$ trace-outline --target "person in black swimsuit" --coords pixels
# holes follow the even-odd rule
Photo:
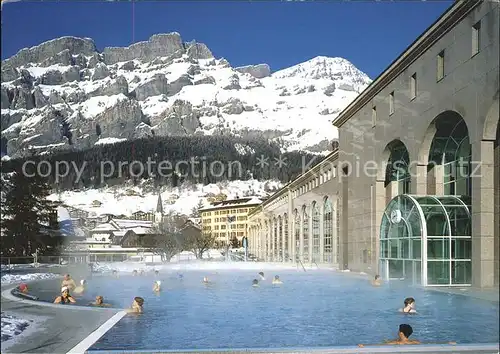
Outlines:
[[[64,286],[61,290],[61,295],[57,297],[54,301],[55,304],[65,304],[76,303],[76,300],[69,294],[69,290],[68,287]]]

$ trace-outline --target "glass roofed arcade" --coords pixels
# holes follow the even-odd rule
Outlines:
[[[420,196],[401,194],[392,199],[386,208],[382,219],[380,237],[380,267],[383,278],[388,279],[404,279],[416,285],[435,286],[471,285],[472,279],[471,205],[470,198],[465,196]]]

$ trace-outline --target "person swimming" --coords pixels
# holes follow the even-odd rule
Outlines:
[[[374,286],[381,286],[382,284],[381,278],[380,275],[375,275],[374,280],[372,280],[371,284]]]
[[[89,303],[90,306],[107,307],[111,306],[110,304],[104,303],[104,299],[103,296],[99,295],[95,297],[95,302],[93,302]]]
[[[210,284],[211,283],[208,277],[204,277],[203,279],[203,283],[206,284]]]
[[[179,279],[183,279],[183,275],[179,273],[177,275]]]
[[[257,279],[253,279],[252,284],[253,287],[259,287],[259,281]]]
[[[153,291],[156,292],[160,292],[161,290],[161,281],[157,280],[157,282],[156,280],[153,286]]]
[[[157,270],[154,271],[154,272],[157,277],[159,275],[159,271]]]
[[[265,280],[264,272],[260,272],[258,273],[261,279],[261,280]]]
[[[139,273],[142,277],[143,276],[145,275],[145,272],[142,268]]]
[[[283,284],[283,283],[280,279],[278,275],[275,275],[274,280],[273,278],[272,284]]]
[[[23,294],[27,294],[28,292],[28,285],[24,283],[21,283],[18,287],[18,291]]]
[[[137,276],[138,275],[138,271],[134,269],[132,273],[133,276]]]
[[[126,312],[131,313],[142,313],[143,311],[144,299],[141,297],[135,297],[133,302],[131,308],[125,310]]]
[[[61,287],[67,287],[69,291],[73,291],[77,286],[75,282],[71,277],[69,274],[65,274],[63,280],[61,284]]]
[[[114,277],[118,277],[118,273],[117,270],[112,270],[112,274]]]
[[[73,291],[74,294],[81,294],[85,291],[86,287],[86,280],[82,279],[80,282],[80,286],[79,284]]]
[[[409,297],[404,300],[404,309],[403,307],[400,311],[404,313],[415,313],[417,312],[415,308],[415,299],[411,297]]]
[[[76,303],[76,301],[69,293],[69,288],[65,286],[61,288],[61,295],[55,298],[57,299],[54,300],[54,304],[63,304]]]

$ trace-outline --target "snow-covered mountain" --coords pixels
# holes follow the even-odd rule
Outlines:
[[[208,135],[219,134],[247,137],[260,136],[279,142],[284,150],[304,150],[319,152],[329,150],[329,142],[338,135],[331,123],[335,116],[370,83],[370,79],[347,60],[340,58],[317,57],[289,68],[272,73],[267,63],[234,68],[224,59],[215,59],[206,45],[194,42],[184,43],[178,33],[153,35],[148,41],[136,43],[126,48],[109,47],[99,52],[91,38],[62,37],[20,51],[12,57],[2,62],[1,91],[2,154],[12,157],[63,150],[80,150],[103,144],[143,137],[204,134]]]

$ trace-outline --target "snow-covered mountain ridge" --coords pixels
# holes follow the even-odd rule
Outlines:
[[[194,42],[183,42],[180,35],[175,33],[153,35],[148,41],[136,43],[126,48],[109,47],[99,52],[91,38],[62,37],[20,51],[12,57],[2,62],[1,91],[2,154],[14,157],[64,150],[83,150],[95,145],[151,136],[206,135],[222,134],[246,137],[261,136],[279,142],[284,150],[303,150],[318,152],[329,150],[330,141],[338,135],[331,123],[338,113],[370,83],[370,79],[347,60],[340,58],[316,57],[306,62],[272,73],[267,63],[234,68],[224,59],[215,59],[206,45]]]

